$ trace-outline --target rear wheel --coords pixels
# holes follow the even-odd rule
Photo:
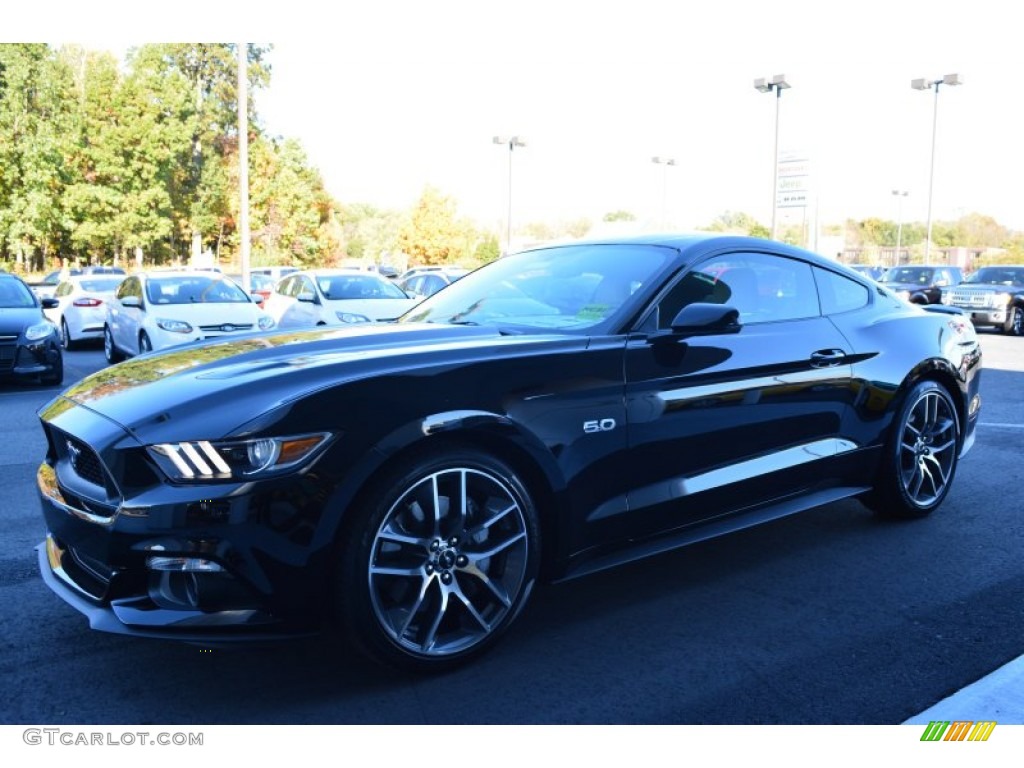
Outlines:
[[[441,671],[465,662],[489,648],[516,618],[526,602],[536,578],[539,556],[539,541],[535,510],[527,490],[512,468],[497,459],[475,451],[452,448],[440,454],[408,461],[380,480],[346,526],[339,580],[340,617],[358,645],[376,660],[414,671]]]
[[[70,350],[77,346],[76,342],[72,338],[65,318],[61,319],[60,333],[62,346],[66,350]]]
[[[960,445],[960,428],[958,415],[952,399],[947,391],[934,381],[921,381],[910,391],[895,420],[883,457],[878,481],[874,489],[864,500],[867,505],[882,515],[904,518],[925,517],[940,505],[948,493],[955,475]]]
[[[104,326],[103,337],[105,357],[108,363],[113,364],[119,362],[124,359],[123,355],[117,348],[114,343],[109,326]]]

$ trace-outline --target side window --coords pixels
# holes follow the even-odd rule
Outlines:
[[[296,293],[294,289],[295,279],[293,278],[285,278],[277,286],[277,292],[286,297],[294,297]]]
[[[54,296],[58,298],[66,296],[71,293],[73,287],[70,282],[64,282],[59,284],[54,294]]]
[[[718,256],[699,264],[679,279],[657,306],[657,327],[664,329],[669,328],[674,318],[683,307],[696,302],[723,304],[735,307],[739,311],[741,324],[783,321],[814,317],[820,315],[818,297],[810,265],[800,260],[768,254],[739,252]]]
[[[116,298],[120,300],[128,296],[133,295],[133,284],[138,282],[136,278],[128,278],[121,283],[116,292]]]
[[[869,301],[870,292],[866,287],[857,282],[846,277],[830,271],[815,267],[814,273],[818,286],[823,314],[829,315],[853,310],[866,306]]]

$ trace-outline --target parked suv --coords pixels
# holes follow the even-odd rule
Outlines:
[[[946,265],[907,265],[888,269],[881,282],[899,297],[912,303],[925,305],[940,303],[943,289],[949,288],[958,284],[964,279],[960,268]]]
[[[954,288],[943,291],[941,303],[959,308],[969,316],[975,326],[993,326],[1007,334],[1019,336],[1024,334],[1024,265],[998,265],[982,267],[974,272],[963,282]]]

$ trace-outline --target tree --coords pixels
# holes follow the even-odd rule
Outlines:
[[[501,249],[499,239],[497,235],[493,233],[487,233],[481,237],[476,246],[474,253],[474,257],[477,262],[482,265],[493,261],[499,258],[501,254]]]
[[[18,263],[31,269],[41,269],[49,255],[54,252],[61,236],[61,196],[63,185],[63,158],[69,127],[69,106],[72,102],[70,73],[56,58],[47,44],[18,44],[0,45],[0,65],[3,69],[4,90],[0,105],[0,239],[17,254]]]
[[[237,51],[235,45],[223,43],[163,44],[142,47],[140,55],[154,56],[163,62],[169,75],[183,76],[188,84],[192,99],[186,121],[190,135],[190,153],[186,174],[182,180],[182,201],[188,203],[187,218],[193,258],[201,252],[205,243],[212,241],[215,232],[219,241],[228,211],[226,172],[223,161],[228,137],[234,134],[237,126]],[[269,49],[251,45],[247,49],[247,72],[250,94],[269,82],[270,70],[263,58]]]
[[[250,161],[257,172],[250,174],[251,222],[255,249],[254,257],[257,261],[272,264],[281,262],[306,266],[317,266],[334,262],[343,254],[340,227],[336,226],[337,207],[325,190],[320,173],[309,165],[305,151],[297,140],[287,139],[278,143],[259,138],[250,146]],[[232,160],[228,167],[235,169],[236,146],[227,154]],[[237,201],[232,199],[230,207],[233,222],[237,214]],[[237,188],[237,172],[233,170],[230,179],[232,188]]]
[[[403,225],[399,233],[398,244],[401,250],[408,255],[412,263],[428,265],[439,265],[450,263],[467,254],[467,238],[468,226],[456,219],[456,207],[454,201],[431,186],[426,186],[410,217]]]
[[[388,264],[404,269],[406,264],[398,264],[399,234],[407,215],[395,210],[382,210],[366,203],[355,203],[341,207],[338,218],[342,230],[343,248],[349,257],[368,260],[376,264]]]
[[[968,247],[988,247],[1005,242],[1010,237],[1008,229],[1000,225],[991,217],[976,213],[972,213],[960,218],[956,225],[956,244]]]
[[[749,213],[726,211],[717,218],[709,225],[703,228],[706,231],[740,234],[766,238],[770,236],[770,230],[756,221]]]

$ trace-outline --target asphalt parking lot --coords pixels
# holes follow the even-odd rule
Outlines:
[[[1008,694],[1021,691],[1019,657],[1024,651],[1023,567],[1024,533],[1019,501],[1024,472],[1024,357],[1021,339],[984,333],[983,409],[977,444],[961,465],[955,487],[943,508],[926,520],[907,523],[880,522],[856,502],[845,502],[573,582],[543,588],[503,645],[471,667],[437,678],[413,678],[367,665],[346,648],[321,639],[268,649],[217,650],[96,633],[44,586],[38,575],[34,548],[43,536],[33,476],[44,446],[34,412],[57,392],[23,384],[0,389],[0,482],[5,490],[6,534],[0,542],[0,613],[5,628],[1,658],[0,723],[382,724],[895,724],[936,717],[1024,723],[1019,705]],[[105,364],[100,349],[69,352],[66,383]],[[949,698],[1010,663],[984,690],[1006,698]]]

